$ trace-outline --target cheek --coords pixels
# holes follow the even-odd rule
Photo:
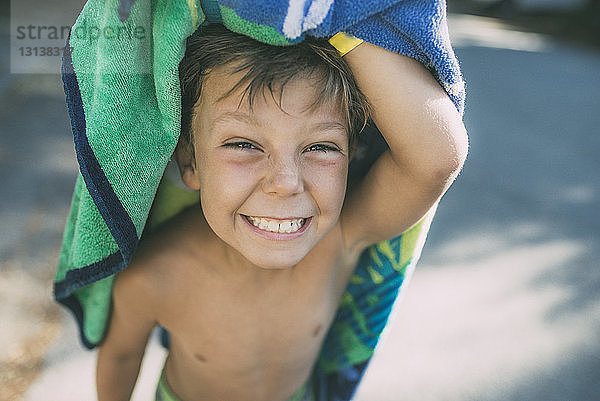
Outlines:
[[[339,213],[345,197],[348,166],[346,159],[342,162],[323,165],[314,164],[306,168],[306,181],[322,212],[328,211],[334,213]]]
[[[258,167],[250,163],[244,163],[225,157],[213,157],[212,159],[207,158],[203,164],[203,169],[200,173],[201,189],[201,196],[207,204],[219,205],[219,209],[236,209],[249,196],[255,185],[255,178],[258,173]]]

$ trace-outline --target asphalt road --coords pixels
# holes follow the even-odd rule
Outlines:
[[[438,400],[600,400],[600,135],[600,53],[563,44],[535,35],[508,31],[491,20],[459,17],[452,26],[457,51],[467,83],[468,95],[465,122],[470,133],[471,151],[464,171],[442,201],[417,271],[358,393],[357,401]],[[0,343],[0,380],[23,370],[22,392],[26,401],[93,400],[94,353],[82,350],[72,318],[51,303],[50,284],[76,171],[68,121],[58,76],[30,76],[3,79],[0,95],[0,218],[4,229],[0,231]],[[149,400],[165,354],[152,342],[135,400]]]
[[[457,51],[467,83],[468,95],[465,122],[470,134],[470,156],[461,176],[442,201],[412,283],[384,344],[371,366],[359,395],[358,401],[437,400],[557,400],[584,401],[600,399],[600,97],[600,54],[551,41],[541,36],[506,32],[491,21],[466,18],[453,25]]]

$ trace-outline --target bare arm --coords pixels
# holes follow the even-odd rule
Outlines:
[[[393,53],[367,43],[363,43],[345,56],[361,89],[371,104],[373,111],[373,119],[390,147],[377,161],[364,179],[348,196],[341,215],[342,228],[347,246],[353,249],[360,249],[373,243],[392,238],[407,230],[424,216],[440,198],[458,174],[465,160],[468,148],[466,131],[459,113],[447,95],[427,70],[418,62],[410,58]]]
[[[148,302],[148,295],[153,294],[152,289],[128,267],[116,280],[113,292],[113,310],[108,333],[98,352],[96,377],[98,400],[103,401],[129,400],[136,382],[146,345],[155,323],[149,312],[151,303]]]

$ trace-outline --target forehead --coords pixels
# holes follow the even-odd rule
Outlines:
[[[239,116],[245,113],[248,117],[245,122],[254,122],[264,114],[282,113],[292,117],[299,117],[313,119],[333,120],[343,124],[344,118],[338,100],[333,98],[323,98],[323,94],[318,89],[318,79],[314,77],[296,77],[283,85],[277,82],[261,87],[254,93],[250,93],[246,81],[237,87],[236,86],[244,77],[245,72],[231,73],[230,68],[220,66],[210,71],[203,81],[201,95],[196,107],[202,107],[202,115],[208,113],[208,117],[217,118],[221,116]]]

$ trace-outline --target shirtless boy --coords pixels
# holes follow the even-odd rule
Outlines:
[[[113,312],[108,334],[98,353],[97,382],[99,401],[130,399],[148,338],[156,324],[169,330],[171,342],[161,384],[172,399],[191,401],[279,401],[310,398],[310,389],[306,384],[323,340],[360,254],[368,245],[395,237],[414,225],[440,198],[460,170],[467,153],[466,132],[456,108],[432,76],[418,62],[363,42],[342,58],[326,42],[311,40],[289,49],[264,45],[213,25],[191,38],[180,73],[184,90],[182,134],[176,155],[184,184],[200,192],[201,204],[186,210],[143,240],[133,262],[118,277],[113,292]],[[366,113],[365,97],[370,106],[371,116],[390,147],[375,163],[364,180],[346,191],[348,166],[356,136]]]

